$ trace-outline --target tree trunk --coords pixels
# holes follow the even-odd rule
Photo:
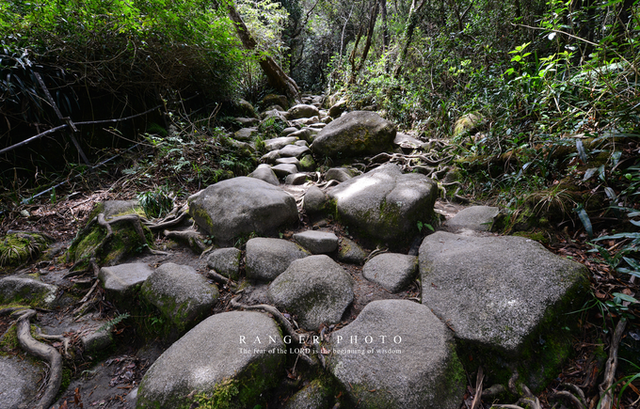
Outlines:
[[[396,60],[394,71],[394,78],[398,79],[402,71],[403,64],[406,60],[409,47],[412,40],[413,33],[418,22],[418,16],[426,2],[426,0],[421,0],[417,6],[415,0],[413,0],[411,6],[407,20],[403,36],[404,42],[401,51]]]
[[[374,1],[374,4],[371,11],[367,36],[364,48],[361,58],[356,67],[355,62],[355,57],[358,44],[357,40],[351,56],[352,74],[349,83],[355,83],[357,75],[362,68],[367,57],[371,46],[373,35],[379,7],[378,1]]]
[[[298,102],[301,101],[298,87],[294,80],[288,76],[272,57],[268,56],[261,56],[259,62],[260,66],[267,77],[270,85],[282,92],[289,98]],[[255,50],[257,44],[255,40],[249,32],[244,22],[231,1],[228,5],[228,12],[229,16],[233,22],[237,33],[244,47],[248,50]]]

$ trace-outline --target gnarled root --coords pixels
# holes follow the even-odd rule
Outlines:
[[[54,401],[60,387],[62,379],[62,357],[55,348],[36,340],[31,336],[30,327],[30,318],[36,314],[36,310],[25,310],[18,319],[17,324],[17,337],[22,348],[29,353],[47,361],[50,368],[49,378],[47,386],[44,393],[35,409],[48,409]]]
[[[311,339],[307,334],[300,334],[295,331],[292,325],[276,307],[266,304],[250,305],[246,305],[239,302],[241,295],[238,295],[232,299],[230,303],[233,308],[241,308],[247,310],[261,310],[270,314],[283,326],[284,331],[294,339],[297,343],[302,344],[304,343],[305,339]],[[317,362],[307,355],[301,352],[300,351],[299,356],[310,365],[315,366]]]

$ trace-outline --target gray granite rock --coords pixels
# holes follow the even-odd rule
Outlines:
[[[293,395],[282,408],[287,409],[325,409],[331,407],[333,399],[330,388],[326,387],[320,380],[314,380]]]
[[[326,255],[315,255],[293,261],[284,273],[280,274],[269,286],[269,297],[275,305],[297,316],[299,324],[304,328],[310,330],[317,330],[321,324],[331,324],[339,322],[345,310],[352,302],[354,297],[352,279],[338,264]]]
[[[289,136],[285,137],[281,137],[270,139],[266,139],[264,142],[267,150],[272,151],[281,149],[288,145],[295,143],[299,139],[293,136]]]
[[[367,253],[355,242],[345,237],[340,238],[337,259],[342,262],[347,263],[360,265],[364,263],[367,257]]]
[[[299,158],[310,152],[309,148],[305,146],[292,145],[288,145],[278,151],[281,157],[294,157]]]
[[[309,127],[305,127],[295,132],[290,134],[290,136],[294,136],[302,140],[309,142],[313,142],[313,141],[315,137],[320,131],[321,130]]]
[[[282,226],[296,222],[298,218],[298,212],[294,198],[277,187],[258,179],[246,177],[238,177],[216,183],[188,198],[189,213],[203,230],[212,235],[219,244],[229,243],[235,238],[243,234],[255,233],[260,234],[268,234]]]
[[[305,249],[294,243],[286,240],[273,238],[253,238],[248,241],[246,245],[246,272],[247,278],[263,281],[270,281],[274,279],[288,268],[293,261],[311,255]]]
[[[286,157],[284,158],[279,158],[275,160],[276,165],[285,164],[292,164],[298,167],[300,163],[299,159],[298,159],[294,157]]]
[[[208,283],[206,279],[189,266],[172,263],[165,263],[158,267],[145,282],[141,288],[141,294],[148,302],[157,307],[163,316],[173,323],[177,334],[193,326],[210,314],[219,296],[218,290],[216,286]]]
[[[426,237],[419,250],[419,265],[422,282],[422,301],[439,317],[450,325],[459,340],[482,351],[486,362],[479,363],[491,370],[505,370],[499,363],[515,362],[527,368],[528,379],[521,379],[534,390],[544,385],[544,371],[555,373],[552,365],[560,363],[558,357],[566,356],[571,347],[571,335],[565,330],[575,326],[575,317],[566,314],[581,309],[588,293],[587,269],[582,265],[555,255],[533,240],[521,237],[479,237],[459,235],[440,231]],[[534,361],[525,361],[527,356]],[[538,368],[540,373],[530,369]]]
[[[297,173],[291,174],[286,176],[285,179],[285,184],[288,185],[301,185],[305,183],[308,179],[308,174],[299,172]]]
[[[396,134],[396,126],[373,112],[356,111],[348,113],[333,121],[320,131],[313,141],[312,148],[314,154],[332,157],[345,157],[373,155],[390,149]]]
[[[193,402],[192,397],[194,392],[210,394],[217,388],[236,386],[239,393],[231,394],[229,403],[233,407],[245,407],[252,408],[259,404],[264,407],[266,396],[270,389],[276,386],[284,375],[285,354],[278,351],[284,351],[285,347],[280,330],[274,321],[265,314],[257,312],[245,312],[233,311],[213,315],[195,327],[176,342],[157,359],[145,374],[138,392],[137,408],[176,408],[189,407]]]
[[[339,168],[332,168],[327,171],[324,178],[328,181],[331,180],[336,180],[339,182],[343,182],[353,178],[354,172],[350,169],[341,167]]]
[[[394,144],[404,149],[425,149],[429,147],[429,143],[420,141],[420,140],[415,138],[410,135],[404,133],[398,132],[394,140]]]
[[[48,308],[52,308],[55,304],[57,296],[58,287],[32,278],[20,276],[9,276],[4,278],[0,279],[0,304],[8,304],[15,303],[24,305],[26,304],[35,307]]]
[[[239,278],[239,271],[242,252],[238,249],[234,247],[230,247],[228,248],[221,248],[214,251],[208,257],[207,265],[218,273],[226,277],[236,280]]]
[[[260,164],[255,170],[248,175],[248,177],[256,178],[257,179],[262,180],[272,185],[279,186],[279,181],[277,176],[270,165],[266,164]]]
[[[340,216],[346,224],[373,238],[393,242],[406,241],[418,234],[417,223],[430,221],[434,214],[433,209],[437,194],[437,187],[431,179],[424,175],[413,173],[404,175],[398,166],[391,164],[386,164],[371,171],[343,182],[328,192],[329,197],[335,201],[337,210]]]
[[[147,278],[155,271],[149,267],[147,263],[126,263],[115,266],[102,267],[99,272],[98,277],[106,291],[126,295],[133,295]]]
[[[499,209],[496,207],[482,206],[471,206],[460,211],[453,217],[444,223],[444,228],[448,231],[456,233],[456,232],[469,231],[489,231],[496,217],[499,213]]]
[[[425,306],[406,300],[381,300],[368,303],[354,322],[331,334],[330,345],[331,354],[327,358],[327,367],[342,385],[353,402],[357,402],[359,408],[456,409],[460,407],[466,387],[465,373],[455,351],[453,336],[450,330]]]
[[[313,214],[322,211],[327,201],[326,194],[315,185],[309,188],[305,193],[303,200],[303,207],[305,211],[309,214]]]
[[[363,276],[368,280],[377,283],[392,293],[396,293],[406,288],[415,277],[418,269],[418,257],[395,253],[385,253],[376,256],[366,262],[363,268]]]
[[[293,235],[294,240],[297,242],[303,247],[313,254],[328,254],[338,250],[338,238],[334,233],[316,230],[307,230]]]
[[[292,133],[298,131],[298,128],[291,126],[282,130],[280,134],[282,136],[288,136]]]
[[[253,140],[256,135],[258,134],[258,129],[255,127],[252,127],[248,128],[243,128],[237,131],[233,134],[234,139],[241,141],[248,141]]]
[[[285,178],[290,175],[298,172],[297,166],[293,164],[280,164],[272,167],[273,172],[280,178]]]
[[[276,160],[280,158],[281,157],[278,149],[267,153],[263,155],[260,159],[261,162],[266,163],[274,164]]]
[[[0,355],[0,408],[13,409],[30,409],[36,407],[37,400],[36,399],[41,381],[45,376],[43,368],[27,360],[14,356],[4,356]]]
[[[288,114],[288,118],[292,120],[302,118],[310,118],[319,115],[318,108],[312,105],[298,104],[289,109]]]

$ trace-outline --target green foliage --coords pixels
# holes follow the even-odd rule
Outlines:
[[[97,332],[110,331],[116,326],[124,320],[130,317],[130,313],[122,313],[124,314],[119,314],[115,317],[104,324],[95,331]]]
[[[25,60],[25,56],[40,63],[52,60],[63,69],[79,73],[89,85],[114,90],[129,86],[150,90],[157,86],[186,90],[200,90],[217,97],[233,94],[238,64],[243,58],[231,25],[222,8],[218,9],[213,4],[199,0],[173,2],[161,0],[149,1],[88,0],[80,2],[65,2],[57,0],[39,0],[33,2],[11,1],[3,3],[0,15],[0,28],[6,53]]]
[[[195,394],[195,400],[198,404],[197,408],[202,409],[228,409],[236,407],[231,400],[239,394],[238,381],[233,379],[227,378],[217,384],[211,396],[209,397],[204,393]]]
[[[137,197],[139,203],[147,216],[151,218],[157,218],[167,214],[174,208],[174,195],[169,190],[168,186],[161,186],[152,191],[144,192],[138,194]]]

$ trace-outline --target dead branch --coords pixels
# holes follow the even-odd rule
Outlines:
[[[49,380],[44,393],[35,409],[48,409],[54,401],[60,387],[62,379],[62,357],[54,347],[40,342],[36,340],[31,336],[30,327],[30,318],[36,314],[36,310],[26,310],[19,316],[17,323],[17,335],[19,343],[24,350],[29,353],[47,361],[50,368]]]
[[[625,329],[627,321],[626,318],[621,318],[616,326],[614,333],[612,336],[609,357],[606,363],[603,383],[599,384],[600,398],[599,407],[602,409],[611,409],[613,404],[613,386],[618,363],[618,351],[621,339]]]
[[[484,378],[483,371],[482,367],[479,367],[478,370],[476,378],[476,385],[475,396],[472,403],[471,409],[477,409],[479,404],[481,403],[481,399],[483,387],[483,382]]]

